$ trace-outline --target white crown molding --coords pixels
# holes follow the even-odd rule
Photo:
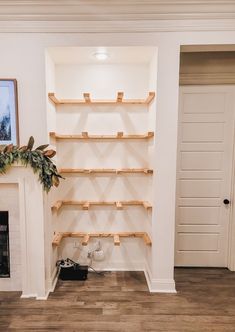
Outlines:
[[[109,0],[110,1],[92,0],[83,1],[79,0],[23,0],[0,0],[0,18],[3,20],[53,20],[93,20],[97,21],[104,20],[141,20],[180,19],[224,19],[235,18],[235,4],[234,0],[206,0],[171,0],[159,1],[161,0],[145,1],[127,0],[123,1]]]
[[[211,7],[229,5],[234,5],[234,0],[143,0],[85,0],[1,0],[0,3],[1,6],[31,6],[35,7],[40,6],[67,6],[65,7],[72,6],[90,5],[97,6],[103,6],[107,7],[117,5],[119,6],[140,5],[144,7],[147,5],[161,6],[159,5],[168,6],[180,6],[178,5],[185,6],[209,6]]]
[[[128,22],[120,21],[96,21],[92,22],[86,21],[0,21],[0,33],[132,33],[167,32],[188,31],[186,32],[195,31],[235,31],[235,19],[232,20],[223,20],[219,21],[215,20],[207,21],[200,20],[195,21],[191,20],[177,21],[173,20],[169,21],[126,21]]]
[[[235,0],[141,0],[29,0],[0,0],[0,32],[17,32],[72,33],[85,32],[83,33],[108,32],[112,33],[119,32],[148,32],[171,31],[208,31],[235,30]]]

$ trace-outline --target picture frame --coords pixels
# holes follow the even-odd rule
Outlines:
[[[16,79],[0,79],[0,145],[9,145],[7,144],[19,145],[19,131],[18,110],[18,102],[17,87],[17,83]]]

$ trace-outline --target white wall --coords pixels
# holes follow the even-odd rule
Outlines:
[[[157,103],[158,94],[157,89],[157,77],[158,55],[158,51],[156,48],[153,53],[151,61],[149,63],[149,91],[155,91],[156,95],[152,103],[150,104],[148,114],[148,130],[155,132],[154,139],[150,140],[148,146],[148,153],[149,167],[155,170],[154,171],[154,176],[156,176],[157,168],[154,169],[155,164],[156,143],[158,139],[158,135],[156,131],[156,125]],[[157,220],[153,218],[155,211],[156,207],[153,203],[153,183],[154,177],[151,180],[151,187],[149,191],[149,200],[152,205],[151,220],[151,225],[147,224],[147,231],[153,239],[152,232],[154,226],[153,224],[157,222]],[[152,263],[154,259],[155,254],[151,247],[147,249],[146,256],[146,271],[149,271],[150,274],[152,274],[152,268],[153,264]]]
[[[45,51],[45,75],[46,91],[55,91],[55,65],[47,51]],[[46,102],[47,108],[47,114],[46,112],[47,118],[47,132],[50,132],[55,131],[56,125],[56,110],[54,104],[49,101],[50,100],[46,98],[47,104]]]
[[[179,46],[171,44],[159,49],[158,56],[157,92],[158,94],[157,102],[156,125],[156,146],[154,162],[154,167],[155,173],[153,181],[153,206],[155,207],[153,211],[153,224],[152,237],[153,241],[152,272],[152,286],[155,290],[162,291],[166,290],[173,291],[175,288],[174,281],[172,277],[174,273],[174,240],[175,218],[175,203],[176,181],[177,136],[178,110],[178,89],[179,91],[178,74],[170,78],[164,74],[166,67],[169,72],[179,72]],[[173,52],[167,52],[170,46]]]
[[[116,91],[124,91],[126,98],[142,97],[145,98],[148,91],[148,64],[105,64],[101,64],[65,65],[56,65],[56,71],[55,75],[56,85],[56,91],[59,98],[82,98],[82,92],[90,92],[95,99],[99,99],[116,98]]]
[[[0,59],[1,65],[1,77],[10,78],[16,78],[18,83],[19,116],[19,127],[20,145],[26,144],[29,138],[32,134],[38,144],[45,142],[47,135],[46,118],[45,105],[46,107],[45,84],[45,51],[41,44],[38,42],[38,38],[32,38],[28,39],[23,37],[23,41],[19,36],[7,35],[1,35],[1,42],[2,42]]]

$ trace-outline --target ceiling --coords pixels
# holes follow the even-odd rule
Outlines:
[[[150,62],[153,56],[156,52],[156,48],[152,47],[138,47],[132,46],[134,47],[60,47],[48,48],[47,50],[54,63],[59,64],[98,64],[96,63],[105,64],[109,64],[113,63],[120,64],[146,64]],[[106,52],[108,55],[108,59],[104,61],[100,61],[95,58],[94,54],[98,52]]]

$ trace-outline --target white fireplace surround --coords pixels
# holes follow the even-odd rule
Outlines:
[[[45,249],[48,242],[47,232],[45,228],[47,218],[46,214],[48,197],[43,191],[42,186],[38,180],[37,175],[34,174],[31,168],[16,165],[10,168],[8,172],[0,177],[0,184],[18,184],[19,213],[20,235],[21,252],[22,288],[22,298],[34,297],[37,299],[46,299],[50,291],[53,290],[52,283],[53,283],[50,277],[49,260],[49,255],[46,255]],[[11,290],[9,289],[0,289],[1,290]]]

